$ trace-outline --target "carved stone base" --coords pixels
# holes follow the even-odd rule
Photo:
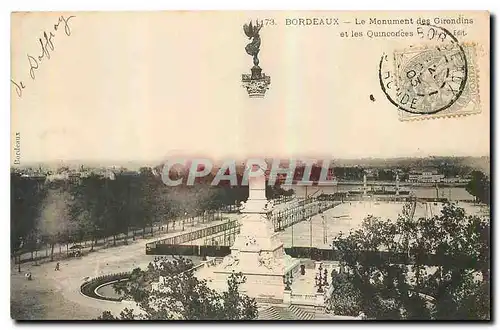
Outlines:
[[[233,273],[242,273],[246,278],[246,282],[241,286],[241,290],[251,297],[262,299],[274,299],[283,300],[285,291],[284,276],[292,272],[296,277],[298,272],[300,261],[287,256],[283,260],[271,259],[267,265],[261,264],[255,267],[247,267],[247,263],[241,261],[232,265],[222,263],[217,268],[213,270],[213,285],[218,288],[222,289],[226,287],[228,277]],[[253,257],[257,259],[259,256],[248,253],[243,253],[243,260],[252,261]]]
[[[252,298],[269,299],[276,299],[282,301],[284,293],[285,285],[283,282],[283,276],[278,274],[258,274],[242,273],[246,278],[246,282],[240,286],[240,290]],[[224,272],[216,272],[215,282],[226,282],[230,272]]]

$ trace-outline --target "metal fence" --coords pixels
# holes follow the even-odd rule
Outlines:
[[[232,245],[236,236],[239,232],[240,223],[236,219],[225,223],[220,224],[160,240],[146,244],[146,254],[158,245],[180,245],[184,243],[195,241],[199,239],[206,238],[203,245],[223,245],[228,246]],[[290,226],[323,212],[340,204],[340,202],[320,201],[315,198],[309,198],[300,205],[295,205],[289,208],[275,212],[271,216],[271,220],[275,231],[280,231]]]
[[[159,244],[152,248],[146,251],[146,254],[151,255],[179,255],[184,256],[215,257],[223,257],[231,253],[229,246],[216,246],[194,245],[179,245]]]
[[[204,245],[213,245],[232,246],[234,242],[236,237],[240,232],[240,227],[238,226],[222,232],[211,237],[207,237],[204,241]]]
[[[291,195],[289,196],[282,195],[278,197],[273,199],[274,205],[277,205],[289,202],[295,197]]]
[[[222,232],[231,230],[240,226],[239,222],[237,220],[233,220],[224,223],[190,232],[160,240],[150,243],[146,244],[146,254],[150,250],[156,248],[157,245],[179,245],[188,242],[207,237]]]
[[[301,205],[296,205],[290,208],[273,213],[271,217],[274,227],[274,231],[280,231],[285,229],[299,222],[303,221],[323,212],[340,204],[342,202],[334,201],[326,201],[322,200],[310,199],[314,201],[312,201]]]

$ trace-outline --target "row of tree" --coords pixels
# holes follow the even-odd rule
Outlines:
[[[62,180],[48,181],[43,178],[24,177],[16,173],[11,173],[11,251],[32,251],[41,244],[49,244],[53,247],[58,243],[66,244],[88,240],[92,242],[105,237],[112,237],[115,243],[118,235],[127,235],[142,229],[143,234],[154,225],[161,223],[167,231],[173,226],[179,226],[179,222],[199,216],[205,221],[213,220],[216,212],[223,207],[230,205],[237,205],[248,198],[248,187],[223,185],[217,187],[202,183],[191,186],[182,186],[172,187],[164,184],[160,176],[155,175],[149,168],[142,168],[139,173],[133,175],[127,172],[109,177],[94,174],[86,177]],[[284,194],[293,194],[293,190],[286,191],[277,186],[267,188],[268,198],[276,198]]]

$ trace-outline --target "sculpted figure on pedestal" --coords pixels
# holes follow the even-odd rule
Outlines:
[[[227,268],[229,267],[238,265],[239,261],[238,254],[236,253],[234,253],[227,256],[223,259],[222,266],[223,268]]]

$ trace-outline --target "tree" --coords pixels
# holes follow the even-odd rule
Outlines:
[[[74,202],[70,206],[70,216],[77,221],[80,233],[80,238],[90,237],[91,241],[91,251],[93,251],[95,243],[105,227],[106,219],[106,200],[107,196],[105,193],[105,179],[99,175],[93,174],[83,178],[76,184],[70,185],[70,189]]]
[[[471,174],[471,179],[466,187],[467,192],[476,197],[476,199],[485,204],[490,205],[490,182],[487,176],[483,172],[479,171],[473,171]]]
[[[395,172],[392,170],[382,169],[378,169],[377,172],[377,180],[382,181],[394,181],[395,179]]]
[[[339,272],[333,269],[332,276],[332,283],[333,289],[332,293],[333,299],[328,299],[326,303],[327,309],[337,315],[358,316],[361,311],[361,294],[357,288],[353,285],[353,280],[349,274],[343,271]]]
[[[136,185],[137,191],[136,191],[135,207],[136,221],[140,221],[142,223],[143,233],[143,237],[145,237],[146,229],[147,225],[151,227],[151,234],[153,231],[153,222],[156,216],[157,210],[156,198],[161,182],[159,178],[153,174],[151,168],[144,167],[139,170],[141,175],[134,177],[134,181],[136,181]],[[129,201],[129,203],[133,203],[133,201]]]
[[[138,268],[133,270],[128,281],[115,284],[115,290],[126,298],[135,301],[141,312],[136,314],[133,309],[124,309],[119,316],[115,317],[108,310],[99,317],[99,320],[170,320],[174,319],[195,320],[242,320],[255,319],[257,315],[257,308],[255,300],[239,292],[239,287],[246,279],[240,274],[232,274],[228,279],[228,287],[226,291],[220,293],[208,287],[205,280],[200,280],[194,276],[192,261],[182,258],[171,261],[165,260],[161,262],[151,263],[145,271]],[[162,282],[160,290],[152,290],[152,283]]]
[[[67,241],[67,239],[76,229],[76,223],[71,219],[69,210],[72,203],[72,197],[64,185],[59,182],[51,182],[41,211],[41,215],[37,224],[37,228],[43,239],[50,247],[50,260],[53,260],[55,244]]]
[[[21,251],[21,247],[24,251],[27,249],[33,251],[37,245],[37,236],[32,234],[36,232],[37,222],[41,215],[45,198],[47,194],[47,188],[43,179],[37,178],[23,177],[17,173],[11,172],[11,254],[18,255]]]
[[[273,186],[266,185],[266,197],[269,199],[275,199],[280,197],[281,196],[291,196],[295,193],[293,189],[284,190],[280,185],[277,184]]]
[[[384,319],[489,319],[489,274],[490,270],[489,239],[489,220],[465,214],[464,210],[452,204],[446,204],[439,216],[414,220],[410,217],[412,205],[408,203],[403,213],[395,222],[385,221],[372,217],[366,218],[360,229],[351,232],[347,235],[339,234],[333,241],[334,248],[338,253],[342,265],[346,266],[354,291],[359,298],[357,302],[359,309],[363,311],[370,317]]]
[[[336,177],[341,180],[352,181],[359,181],[363,179],[364,169],[360,167],[356,166],[354,167],[336,167],[333,169],[335,177]]]

